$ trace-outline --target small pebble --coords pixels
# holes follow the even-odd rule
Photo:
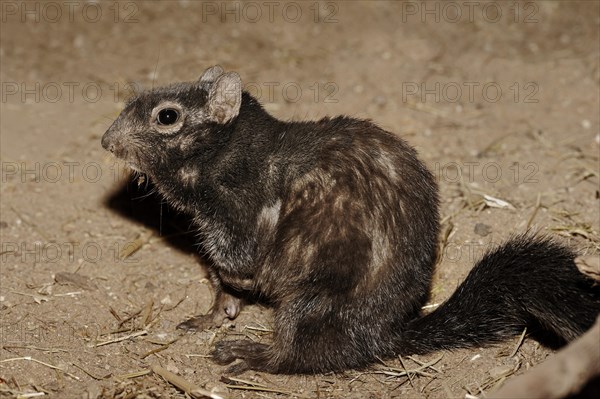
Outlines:
[[[373,102],[377,105],[381,107],[385,105],[387,102],[387,100],[385,96],[379,95],[375,97],[374,96]]]
[[[173,304],[173,302],[170,296],[168,294],[167,296],[162,299],[161,299],[160,303],[163,305],[169,306]]]
[[[591,122],[589,120],[585,119],[581,121],[581,124],[584,129],[590,129],[591,127]]]
[[[475,225],[474,232],[478,235],[484,237],[492,233],[492,227],[488,225],[482,223],[478,223]]]

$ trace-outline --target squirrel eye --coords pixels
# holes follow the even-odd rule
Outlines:
[[[170,108],[166,108],[159,111],[159,112],[157,116],[157,121],[159,125],[172,125],[176,123],[179,119],[179,113],[176,109]]]

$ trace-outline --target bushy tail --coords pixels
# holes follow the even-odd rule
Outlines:
[[[501,341],[520,333],[526,326],[529,333],[546,343],[557,346],[570,341],[592,326],[600,310],[600,286],[593,280],[581,274],[574,263],[575,253],[548,238],[525,234],[516,237],[485,255],[475,266],[466,279],[449,299],[433,312],[410,322],[404,327],[397,350],[404,354],[429,352],[434,350],[478,346]]]

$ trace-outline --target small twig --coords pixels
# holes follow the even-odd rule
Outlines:
[[[145,369],[139,371],[115,376],[115,378],[122,380],[128,379],[135,378],[149,374],[152,371],[149,369]]]
[[[86,370],[81,366],[73,362],[71,364],[79,369],[92,378],[96,380],[102,380],[106,378],[104,377],[99,377]]]
[[[181,299],[176,303],[172,306],[164,309],[165,312],[171,311],[172,310],[179,306],[187,297],[187,295],[183,295]]]
[[[290,391],[281,390],[276,388],[270,388],[261,386],[249,385],[235,385],[229,384],[224,386],[229,389],[246,390],[252,391],[263,392],[276,393],[291,396],[306,397]]]
[[[180,337],[176,338],[171,341],[164,344],[159,347],[149,351],[142,355],[141,358],[144,359],[149,356],[153,354],[157,353],[166,349],[170,347],[169,346],[175,342],[179,339],[179,338]]]
[[[373,372],[368,372],[364,374],[381,374],[386,375],[390,377],[400,377],[407,376],[411,382],[412,386],[412,379],[409,373],[416,374],[422,376],[432,378],[436,376],[423,370],[430,368],[439,373],[439,370],[431,367],[443,358],[443,354],[429,362],[422,362],[411,357],[408,357],[420,365],[418,368],[409,370],[406,368],[402,359],[400,359],[403,369],[391,367],[382,362],[389,370],[377,370]]]
[[[152,320],[152,309],[154,302],[151,298],[146,304],[143,309],[141,315],[141,319],[144,326],[148,326],[148,325]]]
[[[5,349],[29,349],[33,350],[46,351],[52,353],[61,352],[68,353],[68,351],[64,349],[60,348],[49,348],[39,347],[28,345],[30,346],[9,345],[3,345],[2,348]]]
[[[19,295],[32,297],[36,303],[40,303],[43,301],[48,301],[51,299],[47,296],[34,294],[26,293],[18,291],[11,290],[10,292]]]
[[[147,334],[149,332],[146,330],[141,330],[125,336],[113,339],[114,340],[103,341],[92,346],[94,347],[98,347],[106,345],[123,341],[132,338]]]
[[[234,377],[227,377],[226,380],[240,383],[252,386],[267,388],[267,386],[266,385],[250,381],[241,379]]]
[[[129,257],[139,250],[144,244],[148,243],[153,234],[152,232],[148,233],[140,233],[137,238],[125,244],[119,254],[119,258],[123,260]]]
[[[9,391],[0,391],[0,393],[8,392],[14,395],[15,398],[22,399],[32,398],[37,397],[44,396],[47,394],[44,392],[25,392],[27,393],[20,392],[16,392],[11,390]]]
[[[111,314],[120,324],[121,326],[122,321],[121,317],[118,314],[112,307],[109,307],[109,311]]]
[[[430,362],[422,363],[421,366],[415,369],[409,370],[410,372],[430,377],[434,376],[430,374],[423,371],[424,369],[429,368],[440,361],[443,357],[443,355],[441,355]],[[395,373],[396,376],[401,376],[406,374],[406,370],[390,367],[388,366],[389,369],[393,371],[400,371],[400,373]],[[416,362],[419,363],[421,362]]]
[[[57,366],[41,361],[31,357],[32,356],[26,356],[24,357],[12,358],[1,360],[0,359],[0,363],[22,360],[31,361],[45,366],[55,370],[60,371],[72,378],[73,378],[79,381],[81,379],[80,378]]]
[[[530,230],[529,229],[541,206],[541,194],[539,193],[538,192],[536,204],[533,211],[528,220],[526,226],[526,230]]]
[[[444,356],[441,356],[429,362],[424,362],[420,360],[415,358],[414,356],[407,357],[421,366],[423,366],[427,368],[429,368],[438,373],[441,373],[441,371],[433,366],[435,364],[439,362],[443,357]]]
[[[269,388],[268,386],[255,382],[244,380],[240,378],[230,377],[224,377],[220,380],[226,383],[225,387],[232,389],[241,389],[251,391],[259,392],[263,392],[278,393],[291,396],[296,396],[301,398],[305,398],[308,396],[288,391],[281,390],[277,388]],[[236,383],[246,384],[244,385],[234,384]]]
[[[194,398],[198,398],[203,396],[208,397],[212,399],[223,399],[223,396],[206,390],[196,386],[177,375],[157,365],[154,364],[150,366],[151,371],[160,376],[170,383],[183,391]]]
[[[415,388],[414,387],[413,381],[413,377],[410,373],[406,367],[402,358],[402,356],[398,356],[399,359],[401,364],[405,371],[410,383],[411,387]]]
[[[244,326],[243,330],[247,329],[248,330],[258,331],[261,332],[271,333],[274,331],[271,329],[269,329],[265,327],[259,327],[247,326],[248,325]]]
[[[509,357],[511,357],[515,356],[522,344],[524,340],[527,330],[527,328],[525,327],[521,335]]]
[[[67,297],[65,296],[73,297],[77,295],[80,295],[84,292],[80,291],[75,291],[77,292],[71,292],[59,294],[54,294],[53,297]]]
[[[124,323],[125,323],[131,320],[139,315],[142,311],[142,309],[140,309],[138,310],[126,318],[120,321],[119,326],[120,327],[122,327]]]

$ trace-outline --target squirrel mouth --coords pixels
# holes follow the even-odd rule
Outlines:
[[[134,152],[125,150],[121,147],[110,151],[112,155],[124,163],[126,167],[133,171],[137,173],[144,174],[143,168],[139,166],[142,164],[137,156]]]

